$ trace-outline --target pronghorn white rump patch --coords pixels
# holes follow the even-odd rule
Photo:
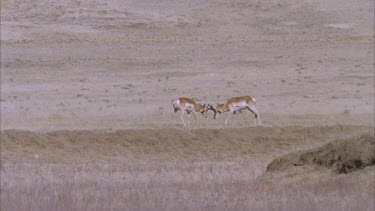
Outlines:
[[[189,103],[185,103],[186,110],[187,109],[192,110],[194,107],[195,106]]]
[[[234,102],[233,106],[235,110],[243,108],[245,108],[249,105],[245,102],[243,101],[235,103]]]
[[[174,108],[175,107],[178,107],[180,103],[180,100],[176,99],[178,100],[174,100],[173,103]]]

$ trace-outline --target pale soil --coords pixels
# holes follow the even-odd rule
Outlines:
[[[171,100],[181,96],[191,97],[202,103],[216,103],[224,101],[233,96],[250,95],[257,98],[259,112],[269,116],[262,122],[266,125],[304,124],[300,122],[286,121],[277,115],[322,115],[319,120],[332,124],[373,124],[374,102],[374,9],[372,0],[348,1],[333,1],[313,0],[299,1],[273,0],[249,2],[241,0],[231,1],[175,1],[167,0],[157,1],[83,1],[8,0],[2,3],[1,21],[1,129],[53,130],[58,129],[108,129],[173,127],[180,123],[179,115],[172,115]],[[211,119],[201,127],[216,127],[223,124],[223,118],[215,122]]]
[[[268,0],[260,1],[232,0],[159,0],[89,0],[85,1],[65,0],[1,0],[1,210],[151,210],[224,210],[229,209],[250,210],[374,210],[374,165],[342,176],[328,169],[311,166],[298,166],[275,173],[265,173],[267,165],[275,158],[299,151],[312,149],[332,141],[355,137],[374,132],[374,2],[370,0]],[[178,97],[190,97],[199,102],[215,104],[240,95],[249,95],[256,98],[263,126],[254,128],[252,115],[246,111],[230,119],[227,128],[222,127],[226,114],[213,121],[212,111],[207,119],[197,114],[190,128],[181,127],[180,113],[174,113],[171,102]]]

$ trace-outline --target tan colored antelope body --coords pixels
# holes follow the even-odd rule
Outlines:
[[[181,119],[184,126],[187,126],[184,121],[183,116],[184,112],[186,111],[188,115],[188,126],[190,123],[190,116],[191,112],[200,112],[206,119],[207,117],[207,108],[206,104],[202,105],[197,103],[193,100],[189,98],[181,97],[177,99],[172,101],[172,103],[175,113],[180,110],[181,110]]]
[[[218,104],[216,109],[212,107],[214,106],[208,105],[208,109],[213,111],[215,112],[214,119],[218,117],[220,113],[229,112],[227,117],[225,121],[226,126],[230,115],[231,114],[235,115],[237,111],[241,111],[242,110],[247,109],[252,112],[255,116],[255,123],[256,123],[258,119],[259,124],[261,124],[261,122],[259,114],[255,106],[256,104],[256,99],[252,97],[248,96],[242,96],[240,97],[234,97],[228,100],[226,103],[222,104]]]

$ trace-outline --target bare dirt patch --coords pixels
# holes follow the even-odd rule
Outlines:
[[[157,3],[151,0],[131,0],[127,1],[109,0],[90,0],[83,2],[68,0],[6,0],[1,9],[1,129],[44,130],[54,130],[148,128],[166,128],[179,124],[179,117],[172,115],[171,101],[182,96],[191,97],[202,103],[221,103],[235,96],[251,95],[256,98],[260,115],[267,113],[269,117],[261,121],[267,126],[301,125],[314,119],[314,126],[323,123],[373,125],[374,91],[374,63],[373,2],[368,0],[352,1],[328,1],[324,0],[300,1],[295,0],[250,2],[243,0],[229,1],[180,1],[162,0]],[[223,125],[222,120],[213,121],[211,117],[209,122],[198,118],[201,128]],[[307,121],[283,121],[280,116],[298,115]],[[241,115],[248,119],[241,127],[249,126],[250,115]],[[305,116],[315,114],[318,118]]]

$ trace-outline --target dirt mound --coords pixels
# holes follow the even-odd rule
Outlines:
[[[375,142],[374,134],[367,134],[359,137],[342,141],[338,140],[327,144],[319,148],[302,152],[296,153],[280,158],[273,160],[267,167],[267,171],[286,170],[292,166],[299,166],[315,164],[330,168],[339,173],[347,173],[361,169],[367,166],[375,164],[375,156],[374,152]]]

